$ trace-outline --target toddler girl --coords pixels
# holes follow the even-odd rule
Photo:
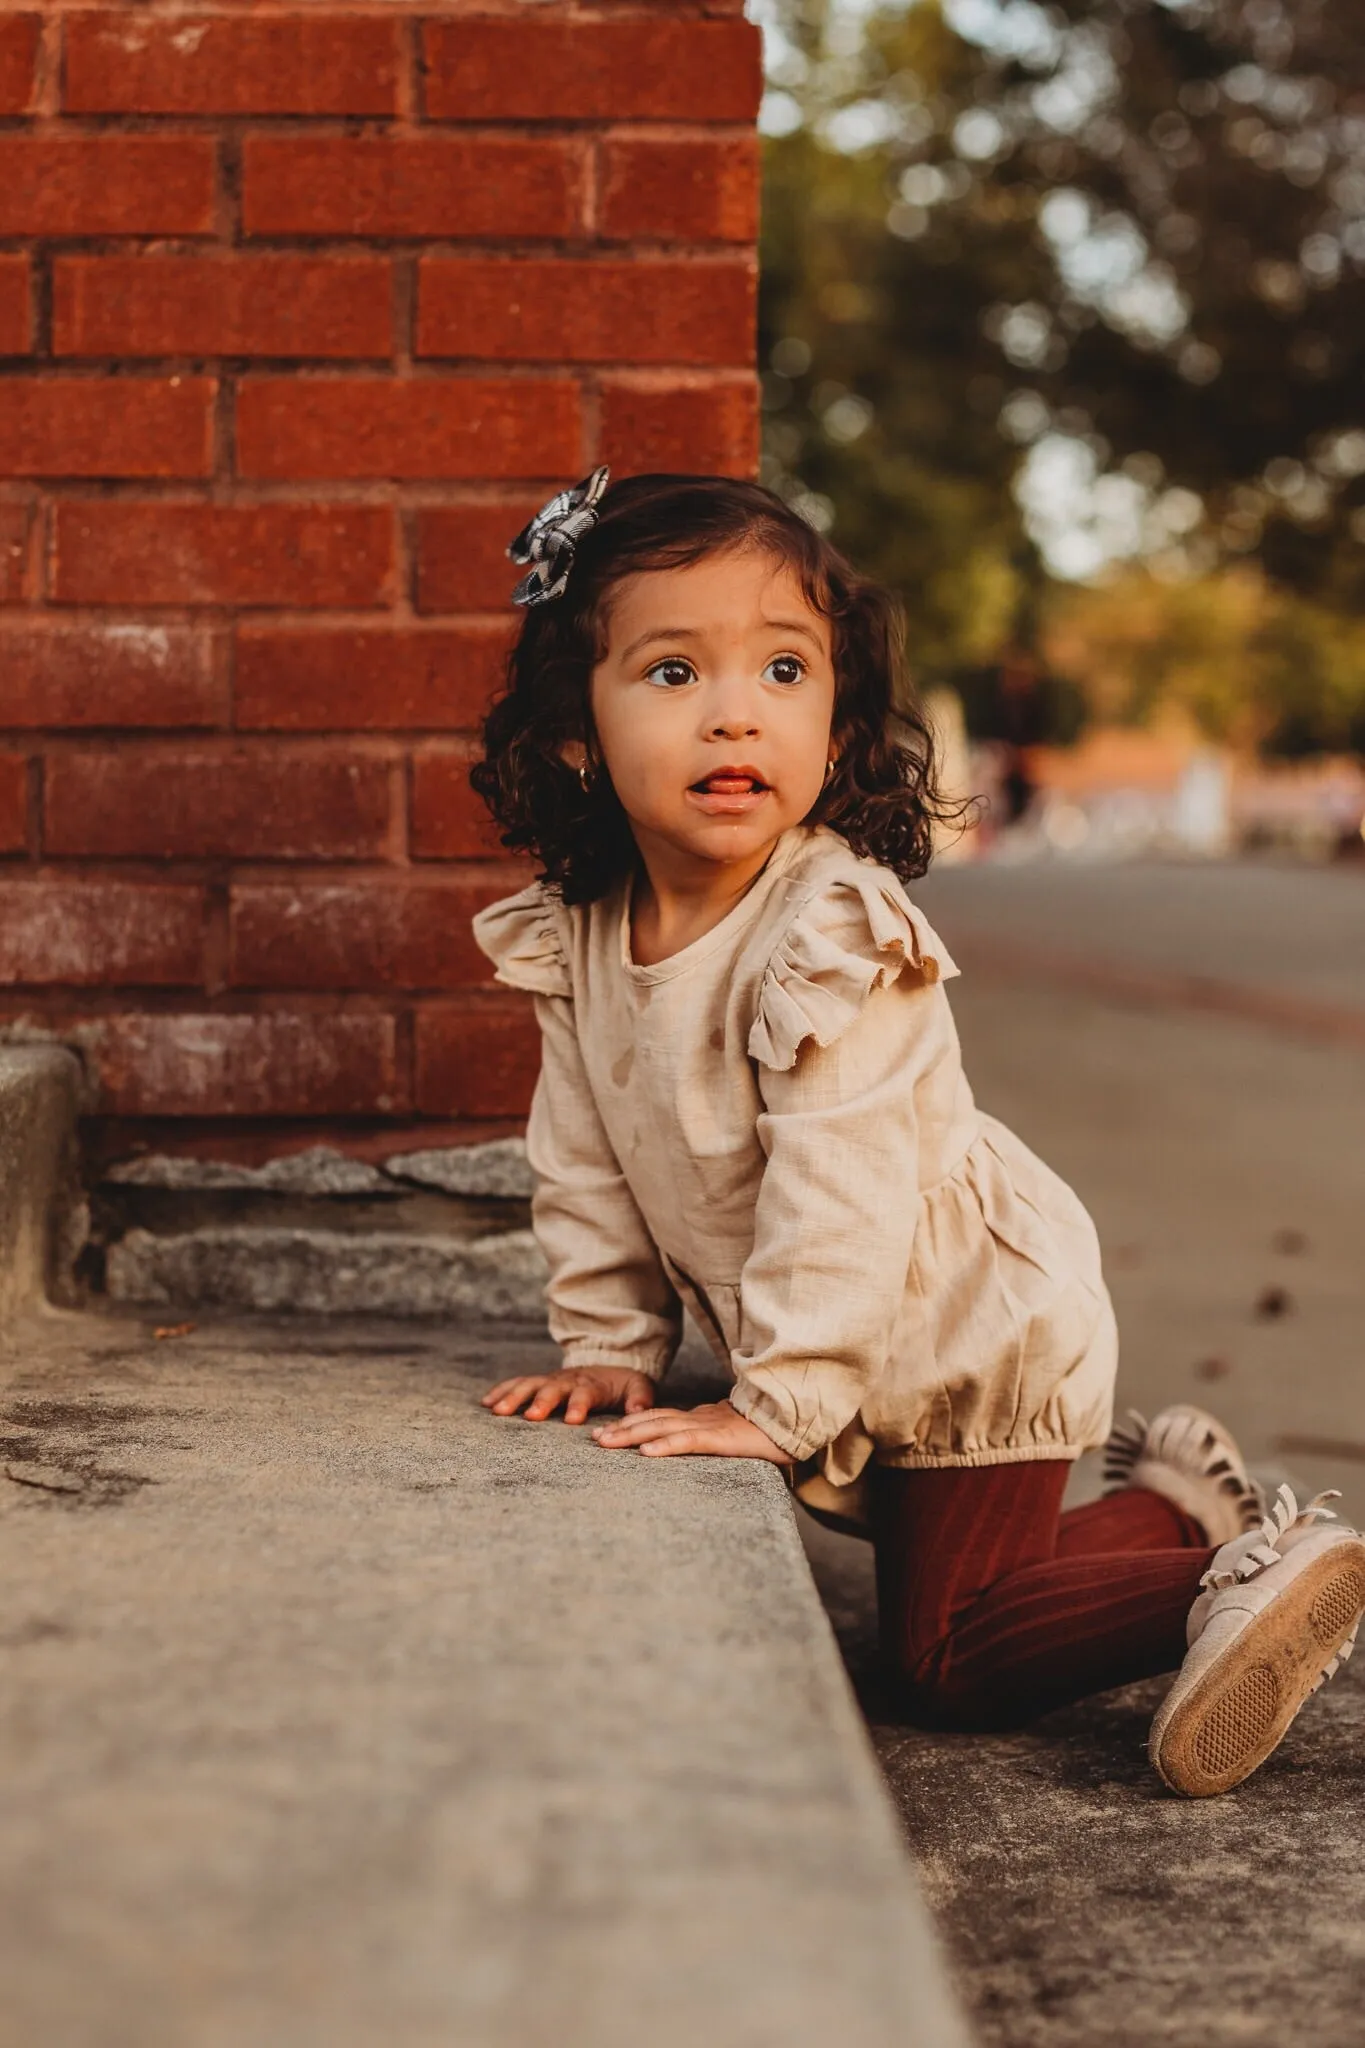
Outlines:
[[[625,1411],[593,1433],[604,1450],[762,1458],[783,1467],[803,1504],[874,1541],[882,1639],[911,1716],[966,1729],[1013,1725],[1092,1692],[1181,1667],[1153,1727],[1151,1757],[1167,1784],[1192,1795],[1229,1789],[1267,1757],[1306,1698],[1347,1655],[1365,1602],[1365,1544],[1316,1501],[1301,1512],[1286,1488],[1268,1516],[1228,1433],[1197,1409],[1177,1408],[1109,1435],[1105,1498],[1060,1512],[1070,1462],[1109,1433],[1117,1339],[1093,1225],[1075,1194],[1015,1136],[973,1104],[944,987],[957,969],[905,889],[929,864],[931,829],[941,816],[926,729],[902,693],[895,607],[782,502],[757,486],[708,477],[638,476],[609,488],[602,470],[552,501],[512,546],[526,618],[472,778],[510,849],[534,854],[541,879],[478,913],[473,928],[501,983],[533,992],[544,1050],[526,1135],[559,1370],[504,1381],[484,1397],[496,1414],[582,1423],[597,1410]],[[734,1379],[729,1399],[684,1411],[656,1404],[656,1388],[677,1348],[684,1302]]]

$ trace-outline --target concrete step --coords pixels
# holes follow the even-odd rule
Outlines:
[[[153,1155],[116,1162],[104,1169],[96,1189],[92,1250],[108,1298],[115,1303],[338,1315],[375,1314],[418,1318],[469,1314],[535,1321],[542,1315],[546,1264],[529,1228],[532,1180],[522,1139],[397,1154],[376,1165],[318,1145],[254,1168],[214,1159]]]
[[[491,1378],[549,1362],[545,1339],[495,1326],[244,1320],[157,1339],[140,1317],[50,1316],[2,1343],[0,1535],[9,1558],[0,1668],[0,1765],[10,1790],[0,1848],[0,2039],[87,2048],[659,2048],[960,2048],[966,2037],[776,1471],[764,1465],[603,1453],[579,1430],[491,1418],[474,1397]]]

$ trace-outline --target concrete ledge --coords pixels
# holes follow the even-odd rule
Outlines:
[[[890,1807],[804,1559],[781,1476],[765,1465],[604,1454],[579,1430],[491,1418],[475,1398],[492,1377],[543,1365],[551,1349],[485,1326],[228,1323],[157,1345],[132,1317],[62,1318],[43,1350],[0,1342],[0,1389],[10,1446],[0,1496],[9,1556],[0,1706],[0,1766],[11,1789],[0,1847],[0,1957],[8,2038],[90,2048],[744,2048],[962,2048],[965,2040]]]
[[[72,1227],[76,1208],[75,1126],[80,1084],[80,1065],[72,1054],[55,1047],[0,1047],[0,1319],[62,1288],[64,1270],[81,1231]]]
[[[461,1313],[534,1320],[544,1316],[545,1260],[530,1230],[501,1231],[470,1240],[434,1235],[242,1226],[207,1227],[172,1236],[135,1228],[108,1249],[105,1283],[111,1300],[124,1303],[339,1315],[372,1314],[431,1317]]]

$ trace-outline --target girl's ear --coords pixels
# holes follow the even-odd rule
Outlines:
[[[586,746],[579,740],[570,740],[562,743],[558,750],[561,761],[575,773],[579,773],[586,764],[587,760]]]

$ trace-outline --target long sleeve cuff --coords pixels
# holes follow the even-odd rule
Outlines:
[[[789,1408],[785,1413],[770,1396],[741,1375],[736,1380],[729,1397],[732,1407],[764,1431],[779,1448],[798,1461],[810,1459],[839,1435],[844,1423],[822,1429],[814,1419],[803,1426],[794,1426]]]
[[[570,1370],[597,1367],[638,1372],[657,1382],[662,1380],[668,1370],[676,1351],[676,1345],[666,1343],[643,1347],[616,1348],[589,1337],[564,1339],[561,1344],[563,1369]]]

